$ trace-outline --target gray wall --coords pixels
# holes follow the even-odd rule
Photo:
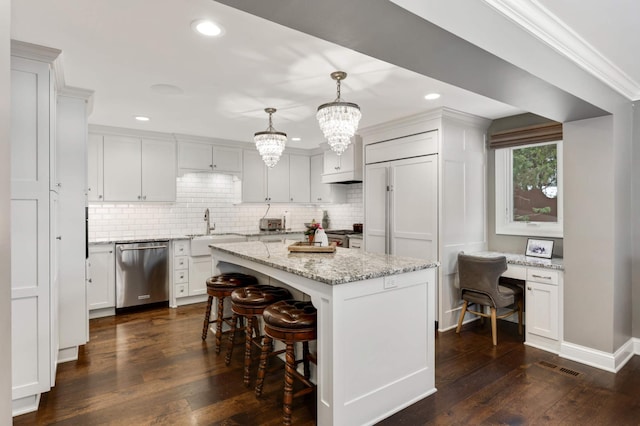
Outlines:
[[[495,155],[494,150],[488,150],[487,161],[487,189],[488,197],[487,201],[488,239],[488,249],[495,251],[524,254],[528,236],[496,235],[495,230]],[[490,135],[495,132],[545,123],[551,121],[545,118],[534,114],[528,113],[494,120],[486,133]],[[563,257],[563,239],[554,238],[554,249],[553,253],[554,257]]]
[[[10,113],[10,36],[9,25],[10,9],[10,0],[0,0],[0,343],[0,396],[0,424],[7,425],[11,424],[11,402],[12,398],[11,387],[12,380],[11,369],[11,289],[10,280],[11,276],[10,267],[10,135],[9,127]]]
[[[633,288],[632,295],[632,304],[635,308],[633,316],[633,326],[632,335],[636,338],[640,338],[640,165],[640,102],[635,102],[633,110],[634,117],[633,136],[633,155],[632,155],[634,167],[632,173],[632,215],[633,237],[632,277]]]

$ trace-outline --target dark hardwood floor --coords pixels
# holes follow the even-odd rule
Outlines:
[[[230,366],[225,366],[223,353],[215,355],[213,335],[203,343],[200,337],[204,310],[204,303],[173,309],[164,308],[94,320],[90,324],[91,341],[81,349],[78,361],[59,365],[56,386],[42,397],[39,411],[14,418],[14,425],[149,425],[278,425],[281,421],[283,371],[280,367],[268,374],[262,398],[256,399],[252,389],[242,384],[242,349],[237,346]],[[560,358],[552,354],[523,345],[514,324],[499,321],[498,347],[491,345],[489,321],[483,325],[469,324],[458,337],[453,331],[440,334],[436,340],[436,384],[438,392],[383,421],[383,425],[466,424],[555,424],[580,425],[640,424],[640,357],[636,356],[616,375]],[[293,422],[297,425],[314,425],[314,395],[294,400]]]

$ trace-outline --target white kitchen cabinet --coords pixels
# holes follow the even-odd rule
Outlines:
[[[322,154],[310,156],[310,201],[313,203],[320,203],[324,204],[331,203],[346,203],[346,186],[342,184],[330,184],[321,182],[324,168],[324,155]]]
[[[12,410],[15,415],[37,410],[40,393],[49,391],[54,382],[58,345],[57,295],[53,294],[55,290],[56,239],[55,216],[50,218],[52,204],[55,212],[55,194],[50,192],[51,176],[55,176],[55,163],[50,151],[55,127],[54,86],[52,79],[51,64],[59,54],[59,50],[34,46],[12,41],[11,64],[11,134],[11,298]],[[51,218],[54,226],[50,227]]]
[[[243,157],[242,201],[246,202],[290,202],[289,191],[289,155],[283,154],[276,166],[270,169],[266,167],[260,155],[257,151],[249,150],[245,150]]]
[[[308,156],[291,154],[289,157],[289,197],[291,202],[308,203],[310,200],[310,160]]]
[[[206,286],[206,280],[212,276],[212,259],[210,255],[206,256],[193,256],[189,258],[189,287],[188,291],[190,296],[206,295],[207,291]]]
[[[194,142],[178,142],[178,167],[181,172],[211,172],[237,174],[242,173],[242,150],[238,148]]]
[[[528,267],[525,294],[526,335],[525,340],[527,344],[546,350],[558,353],[560,349],[561,337],[561,326],[560,301],[563,275],[557,271]]]
[[[176,195],[176,164],[175,143],[171,141],[144,139],[134,137],[114,135],[105,135],[103,141],[103,171],[104,201],[175,201]]]
[[[174,294],[174,298],[181,298],[189,296],[189,240],[173,240],[172,253],[173,259],[172,266],[173,270],[172,271]],[[172,302],[172,306],[176,305]]]
[[[348,148],[340,155],[329,149],[324,152],[324,161],[322,183],[357,182],[362,181],[363,175],[362,166],[362,139],[357,135],[352,138],[352,141]]]
[[[87,197],[89,202],[98,202],[104,200],[104,194],[103,177],[104,173],[103,166],[103,135],[91,134],[89,136],[87,148],[87,172],[88,178]]]
[[[87,261],[87,305],[90,318],[95,318],[107,315],[112,315],[115,311],[115,256],[114,245],[110,243],[103,244],[91,244],[89,248],[89,257]],[[106,311],[96,312],[96,310],[102,310],[112,308],[112,311]]]

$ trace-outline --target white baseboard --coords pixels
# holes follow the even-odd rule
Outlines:
[[[37,411],[39,404],[41,394],[36,394],[34,395],[30,395],[22,398],[14,399],[12,402],[12,416],[16,416],[28,413]]]
[[[79,350],[78,346],[74,346],[67,348],[59,349],[58,356],[58,364],[64,363],[65,362],[74,361],[78,359],[78,354]]]
[[[615,373],[621,369],[629,360],[635,354],[640,354],[640,339],[631,338],[614,353],[609,353],[591,348],[567,342],[562,342],[559,355],[564,358],[607,371]]]

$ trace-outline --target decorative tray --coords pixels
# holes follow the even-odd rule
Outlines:
[[[289,252],[294,252],[317,253],[334,253],[336,250],[336,245],[337,244],[333,243],[328,246],[323,247],[318,245],[314,245],[313,243],[303,242],[297,242],[288,246]]]

